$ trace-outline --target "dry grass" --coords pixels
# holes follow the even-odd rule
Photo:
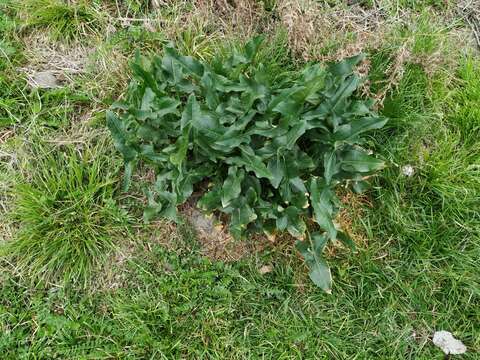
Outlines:
[[[89,43],[81,42],[80,41],[68,44],[53,41],[46,33],[38,31],[22,38],[25,45],[24,55],[27,60],[27,65],[22,69],[28,73],[34,71],[43,71],[48,70],[53,71],[65,77],[70,81],[72,75],[84,72],[89,56],[96,50]]]
[[[261,32],[267,28],[270,20],[268,20],[263,8],[259,2],[247,0],[235,0],[231,1],[223,0],[196,0],[196,11],[205,14],[216,24],[220,26],[222,33],[232,35],[243,40],[248,39],[256,33]]]
[[[354,219],[361,219],[364,214],[364,207],[373,207],[371,200],[365,194],[357,194],[345,189],[341,189],[339,196],[341,202],[344,206],[339,212],[336,218],[336,222],[339,224],[341,229],[348,234],[357,245],[362,248],[368,248],[368,240],[366,235],[358,230],[358,226],[355,226]]]
[[[328,61],[339,60],[345,57],[354,55],[365,50],[377,48],[384,43],[389,22],[382,10],[375,8],[367,10],[358,5],[354,5],[346,7],[329,7],[319,2],[311,0],[283,0],[279,2],[278,8],[282,24],[287,28],[291,47],[298,56],[308,61],[313,60]]]
[[[213,260],[219,260],[227,262],[237,261],[249,255],[257,253],[264,249],[269,243],[268,239],[264,236],[254,236],[243,239],[234,239],[230,233],[227,226],[213,215],[209,216],[204,215],[194,207],[186,205],[182,211],[183,215],[194,230],[201,249],[202,255]]]

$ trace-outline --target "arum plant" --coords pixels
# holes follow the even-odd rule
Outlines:
[[[273,84],[265,75],[265,67],[255,59],[263,38],[256,37],[226,60],[213,66],[180,54],[171,46],[165,46],[163,57],[155,57],[148,62],[138,56],[132,66],[134,76],[123,101],[114,104],[107,114],[107,122],[116,147],[125,160],[125,190],[129,186],[131,175],[140,162],[155,169],[156,181],[147,192],[148,202],[144,212],[145,222],[159,216],[177,221],[177,206],[187,201],[192,193],[208,182],[197,204],[203,211],[227,214],[230,232],[237,238],[252,232],[263,232],[270,234],[286,231],[298,239],[297,247],[309,267],[311,280],[327,292],[331,289],[331,275],[322,253],[328,242],[338,240],[353,248],[355,243],[333,222],[340,206],[334,189],[340,185],[350,184],[356,192],[366,188],[365,178],[383,167],[384,163],[362,148],[365,133],[383,127],[387,120],[372,111],[373,101],[356,98],[355,93],[362,80],[353,70],[363,58],[361,54],[328,66],[310,65],[289,81]]]

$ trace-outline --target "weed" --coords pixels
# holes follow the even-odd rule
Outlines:
[[[125,163],[125,182],[127,190],[132,173],[139,162],[152,166],[158,176],[155,185],[147,192],[148,202],[144,215],[145,222],[157,216],[177,220],[177,206],[185,203],[195,190],[200,192],[199,207],[210,213],[214,211],[228,215],[230,232],[237,238],[248,232],[264,232],[271,235],[285,230],[295,237],[308,240],[297,243],[311,269],[311,279],[326,291],[330,289],[330,274],[321,255],[327,241],[337,239],[354,248],[352,240],[332,223],[339,202],[333,191],[337,185],[352,182],[355,191],[365,186],[364,177],[383,167],[383,162],[370,156],[361,146],[363,133],[382,127],[386,121],[371,111],[372,102],[351,98],[361,79],[352,71],[361,59],[361,55],[333,64],[326,71],[317,65],[308,67],[284,84],[269,83],[264,65],[255,59],[263,38],[257,37],[248,42],[241,52],[235,52],[225,61],[213,68],[190,57],[179,55],[172,47],[166,47],[164,58],[154,58],[148,67],[143,67],[140,57],[132,66],[136,78],[130,85],[125,101],[114,104],[113,109],[122,109],[119,114],[107,112],[107,122],[116,146],[123,156]],[[310,234],[306,224],[309,218],[323,230]],[[206,180],[212,182],[207,189],[201,187]]]

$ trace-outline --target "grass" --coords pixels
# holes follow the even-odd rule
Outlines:
[[[112,176],[115,166],[105,149],[104,141],[89,148],[88,144],[81,150],[69,145],[63,149],[41,145],[41,140],[34,138],[31,151],[35,153],[36,160],[28,162],[23,170],[25,177],[12,188],[15,205],[12,216],[18,228],[15,240],[9,243],[5,251],[12,255],[19,271],[36,281],[40,280],[51,282],[59,281],[59,277],[67,283],[85,283],[96,265],[102,262],[115,247],[119,245],[118,237],[124,236],[125,216],[112,199],[117,180]]]
[[[99,32],[103,25],[104,20],[93,2],[84,0],[76,2],[64,2],[60,0],[29,0],[22,2],[19,9],[25,17],[25,26],[28,28],[40,29],[38,28],[46,28],[54,39],[59,40],[71,40],[78,36]]]
[[[476,359],[480,350],[480,284],[477,265],[480,254],[480,112],[479,54],[452,41],[454,33],[463,26],[458,19],[446,19],[452,5],[434,1],[380,1],[391,24],[387,41],[369,51],[371,93],[386,92],[381,113],[390,118],[387,128],[374,135],[367,143],[390,163],[364,197],[358,198],[359,210],[346,206],[359,247],[355,254],[337,246],[329,250],[334,284],[332,295],[324,294],[310,284],[304,266],[290,243],[275,244],[232,264],[205,259],[191,229],[164,223],[141,225],[140,212],[131,205],[138,202],[139,192],[123,194],[118,191],[121,164],[110,142],[103,136],[104,111],[123,91],[129,76],[126,65],[137,47],[144,53],[155,53],[170,39],[191,55],[212,59],[241,43],[245,34],[260,30],[266,34],[270,44],[260,56],[267,65],[268,76],[275,82],[305,60],[295,56],[291,30],[282,19],[284,1],[265,1],[253,16],[243,1],[236,2],[235,12],[178,1],[155,10],[138,0],[122,2],[117,10],[114,2],[67,2],[41,0],[45,6],[32,8],[30,15],[6,2],[0,5],[0,130],[0,351],[3,359],[213,358],[332,359],[441,359],[444,354],[430,342],[434,330],[449,330],[469,348],[463,359]],[[32,32],[39,32],[56,44],[64,32],[70,45],[81,42],[95,48],[82,72],[63,88],[31,90],[21,69],[36,61],[27,41]],[[336,32],[322,44],[335,43],[334,49],[322,49],[327,59],[348,46]],[[156,31],[150,32],[141,21],[123,25],[115,18],[138,17],[151,19]],[[397,22],[399,10],[410,12],[403,27]],[[412,165],[415,174],[406,177],[401,170],[404,165]],[[259,270],[263,265],[272,265],[272,271],[262,275]],[[111,20],[115,32],[104,31]],[[375,4],[365,1],[364,8],[373,9]],[[306,53],[316,53],[315,43]],[[348,6],[331,1],[330,6]],[[39,0],[28,0],[28,7]]]

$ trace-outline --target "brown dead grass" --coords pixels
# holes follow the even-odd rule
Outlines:
[[[228,230],[228,226],[213,215],[207,216],[201,213],[196,207],[187,205],[182,211],[183,216],[185,217],[196,233],[196,237],[199,242],[201,249],[201,253],[209,259],[230,262],[237,261],[252,254],[262,251],[265,247],[269,245],[269,240],[264,236],[257,235],[243,239],[234,239]]]
[[[269,25],[271,21],[265,12],[260,2],[248,0],[195,0],[195,11],[207,16],[213,24],[217,25],[223,34],[227,36],[231,35],[238,39],[243,40],[250,39],[254,34],[263,32]]]
[[[53,41],[45,32],[38,31],[26,36],[22,39],[25,45],[25,56],[27,63],[20,70],[24,72],[30,80],[36,72],[45,71],[51,72],[62,82],[72,82],[74,76],[85,72],[85,68],[88,62],[89,56],[96,50],[83,44],[85,42],[78,42],[67,44]]]
[[[367,237],[355,226],[355,219],[361,218],[363,215],[363,209],[366,207],[372,207],[373,205],[370,199],[365,194],[358,194],[346,189],[341,189],[338,194],[343,207],[339,212],[337,216],[336,221],[340,226],[343,231],[347,233],[358,246],[364,248],[368,247]]]
[[[362,52],[371,52],[385,47],[392,51],[391,64],[387,70],[385,84],[379,92],[374,94],[370,92],[369,82],[365,82],[362,89],[363,94],[377,99],[377,104],[381,107],[386,96],[395,89],[403,77],[405,64],[413,62],[422,66],[428,76],[432,76],[442,69],[450,69],[453,73],[457,63],[456,55],[473,49],[475,45],[475,25],[472,30],[461,26],[461,18],[477,19],[477,22],[470,20],[472,24],[479,24],[478,13],[471,9],[475,1],[467,0],[461,2],[446,13],[433,8],[429,9],[429,20],[432,26],[432,31],[446,30],[436,36],[437,49],[430,54],[414,53],[413,49],[415,36],[425,36],[417,27],[423,15],[412,10],[399,8],[393,9],[388,7],[389,2],[377,3],[367,9],[358,4],[330,6],[323,2],[312,0],[279,0],[277,8],[281,23],[287,30],[290,47],[296,56],[306,61],[338,61]],[[365,61],[359,69],[362,75],[368,75],[369,63]],[[400,36],[400,28],[410,33],[407,37]]]
[[[378,48],[385,40],[387,23],[383,13],[374,8],[366,10],[359,5],[330,7],[321,2],[310,0],[280,0],[278,9],[282,23],[287,29],[291,46],[296,55],[307,61],[315,60],[322,61],[333,61],[357,54],[368,49]]]

